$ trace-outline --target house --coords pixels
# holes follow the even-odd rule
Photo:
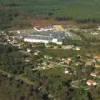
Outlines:
[[[95,77],[100,77],[100,72],[94,72],[90,73],[90,76]]]
[[[34,53],[35,56],[39,55],[40,53],[39,49],[38,51],[37,49]]]
[[[81,48],[77,46],[77,47],[72,48],[77,51],[80,51],[81,49]]]
[[[92,77],[96,77],[97,76],[96,73],[92,73],[90,74]]]
[[[71,58],[67,58],[66,62],[69,66],[72,62],[72,59]]]
[[[65,70],[64,73],[67,74],[70,72],[67,70]]]
[[[31,49],[27,48],[27,52],[30,53],[31,51]]]
[[[89,80],[85,83],[89,86],[96,86],[97,84],[98,83],[93,80]]]

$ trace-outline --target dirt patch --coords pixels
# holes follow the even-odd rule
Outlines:
[[[35,26],[39,26],[44,27],[50,25],[65,25],[63,26],[70,25],[75,25],[77,23],[70,21],[59,21],[52,19],[46,19],[48,20],[44,19],[35,19],[34,21],[33,19],[32,25]]]

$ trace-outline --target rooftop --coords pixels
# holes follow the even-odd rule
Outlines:
[[[62,41],[65,37],[65,33],[63,32],[34,32],[33,34],[25,35],[23,35],[24,38],[35,39],[40,39],[47,40],[51,40],[55,38],[59,40],[57,41]]]
[[[93,80],[89,80],[85,83],[89,86],[96,86],[98,84]]]

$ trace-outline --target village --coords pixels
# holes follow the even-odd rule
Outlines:
[[[82,90],[87,91],[93,88],[94,90],[100,86],[100,52],[94,52],[95,48],[91,46],[89,50],[88,46],[92,44],[95,46],[94,44],[97,43],[98,45],[98,39],[95,43],[92,36],[96,35],[95,39],[99,37],[100,35],[99,31],[97,28],[96,32],[92,30],[82,30],[77,29],[79,33],[80,31],[84,32],[84,36],[83,37],[80,32],[78,35],[76,29],[71,30],[64,28],[60,25],[55,25],[53,26],[49,26],[41,28],[36,26],[32,29],[26,30],[19,30],[4,32],[2,31],[0,34],[0,39],[1,51],[3,46],[4,49],[1,54],[0,60],[1,60],[1,66],[3,63],[8,65],[7,66],[12,66],[11,68],[9,67],[8,71],[6,72],[4,68],[0,68],[0,72],[7,76],[9,78],[10,78],[15,75],[15,80],[20,80],[28,84],[33,84],[34,80],[34,74],[38,73],[41,75],[42,71],[44,75],[49,73],[49,70],[52,74],[53,70],[57,70],[53,73],[60,75],[64,78],[65,77],[70,79],[71,80],[70,84],[73,88],[77,89],[81,88]],[[88,42],[85,37],[86,31],[88,31],[90,41]],[[4,56],[8,61],[9,62],[4,61],[3,58]],[[13,72],[13,63],[15,63],[14,66],[16,66]],[[7,53],[6,55],[5,53],[6,51]],[[58,72],[60,69],[59,74]]]

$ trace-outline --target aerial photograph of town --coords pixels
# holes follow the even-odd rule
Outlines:
[[[100,100],[100,0],[0,0],[0,100]]]

